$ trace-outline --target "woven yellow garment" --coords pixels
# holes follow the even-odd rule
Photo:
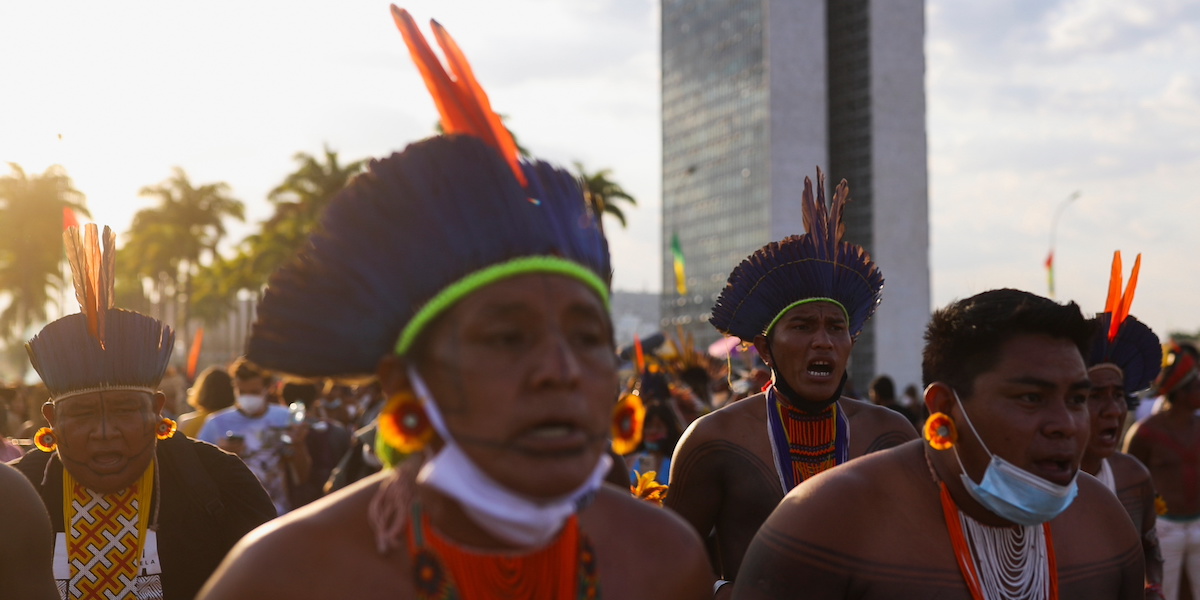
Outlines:
[[[104,494],[91,490],[76,482],[67,470],[63,470],[64,490],[64,521],[66,525],[67,551],[70,573],[66,599],[137,599],[135,580],[138,574],[140,557],[145,540],[154,479],[152,462],[138,482],[118,493]]]

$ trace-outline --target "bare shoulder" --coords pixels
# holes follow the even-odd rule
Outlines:
[[[580,513],[580,523],[595,548],[602,588],[606,596],[626,598],[706,598],[711,596],[712,577],[703,544],[697,533],[684,519],[673,512],[636,499],[613,488],[604,487],[599,493],[594,504]]]
[[[1123,506],[1115,495],[1102,483],[1094,477],[1077,477],[1078,495],[1064,515],[1072,518],[1063,524],[1078,525],[1085,530],[1091,528],[1104,529],[1115,542],[1128,544],[1137,542],[1137,534]],[[1106,526],[1097,526],[1105,523],[1127,523],[1130,527]]]
[[[698,418],[690,424],[684,435],[695,442],[728,437],[729,429],[743,427],[765,422],[766,415],[765,400],[767,395],[760,393],[724,406],[719,409]]]
[[[1133,456],[1120,452],[1116,452],[1108,459],[1114,475],[1114,479],[1120,482],[1120,487],[1151,483],[1151,474],[1142,462]]]
[[[371,528],[367,517],[369,504],[386,472],[371,477],[258,527],[242,539],[230,552],[199,595],[203,599],[250,599],[266,597],[309,598],[332,597],[346,592],[342,577],[296,577],[297,573],[371,572],[375,562],[386,560],[376,552]]]
[[[910,486],[899,482],[904,477],[912,477],[915,462],[925,463],[920,455],[924,448],[917,441],[862,457],[837,468],[825,471],[795,487],[783,500],[770,519],[780,526],[786,522],[788,528],[802,522],[820,530],[828,526],[837,529],[837,524],[829,516],[839,514],[852,515],[857,524],[877,516],[887,517],[886,512],[879,510],[880,497],[890,497],[888,504],[895,505]]]
[[[851,433],[851,456],[856,457],[897,446],[910,440],[917,439],[917,433],[909,421],[902,415],[893,410],[856,399],[844,397],[838,401],[839,407],[844,410],[849,422]]]

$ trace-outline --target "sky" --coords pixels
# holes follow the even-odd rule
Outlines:
[[[1016,287],[1047,294],[1045,262],[1054,229],[1057,299],[1078,301],[1086,313],[1103,310],[1112,252],[1123,251],[1126,275],[1139,251],[1144,259],[1133,313],[1159,332],[1200,331],[1200,273],[1195,267],[1193,238],[1200,220],[1200,3],[1183,0],[926,0],[926,78],[932,293],[934,307],[995,287]],[[350,0],[302,2],[212,0],[202,3],[113,0],[104,2],[0,2],[0,159],[39,173],[52,164],[63,164],[97,220],[125,232],[135,211],[152,203],[137,192],[169,177],[173,166],[183,167],[195,184],[224,181],[247,206],[247,225],[230,227],[232,243],[248,233],[271,212],[265,195],[295,167],[294,153],[318,154],[326,144],[346,161],[387,155],[432,133],[437,114],[382,1]],[[618,291],[659,291],[661,165],[658,0],[411,0],[404,5],[421,24],[434,17],[455,36],[498,110],[526,148],[551,161],[607,169],[639,202],[628,211],[629,229],[608,224]]]

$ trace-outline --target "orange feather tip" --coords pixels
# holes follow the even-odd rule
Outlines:
[[[504,126],[500,118],[492,109],[486,93],[475,78],[469,63],[454,39],[436,19],[430,21],[434,36],[445,57],[445,65],[434,53],[415,21],[407,11],[392,4],[391,9],[393,18],[409,49],[410,53],[430,92],[441,118],[443,131],[447,134],[461,133],[476,136],[501,153],[521,186],[528,187],[528,182],[519,163],[519,153],[511,134]]]

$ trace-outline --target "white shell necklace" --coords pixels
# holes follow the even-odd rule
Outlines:
[[[1050,578],[1046,539],[1043,526],[994,527],[981,524],[959,510],[958,514],[969,545],[984,596],[988,600],[1044,600],[1050,598]]]

